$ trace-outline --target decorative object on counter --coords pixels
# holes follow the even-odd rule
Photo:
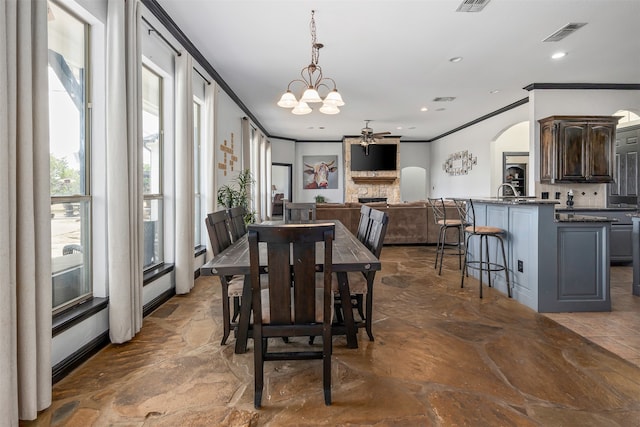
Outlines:
[[[570,189],[567,194],[567,199],[566,204],[568,208],[572,208],[574,204],[574,202],[573,197],[574,199],[573,191]]]
[[[474,165],[477,165],[477,156],[473,156],[469,151],[465,150],[451,154],[447,160],[443,164],[443,170],[448,174],[452,176],[461,175],[466,175],[472,169]]]
[[[324,203],[326,202],[326,198],[324,196],[320,195],[316,195],[315,198],[315,202],[318,203]]]

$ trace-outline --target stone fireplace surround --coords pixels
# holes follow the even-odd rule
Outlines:
[[[401,202],[400,191],[400,172],[399,168],[400,160],[400,137],[387,137],[381,143],[397,145],[396,171],[351,171],[351,145],[360,143],[360,138],[344,138],[343,143],[344,172],[345,180],[345,202],[358,202],[359,198],[386,198],[388,204]]]

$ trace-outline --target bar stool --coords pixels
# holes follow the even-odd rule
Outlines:
[[[511,287],[509,277],[509,273],[503,237],[507,233],[504,229],[492,226],[482,226],[476,225],[475,214],[473,203],[471,199],[465,200],[456,199],[455,203],[459,213],[461,221],[465,221],[468,225],[464,229],[467,235],[465,241],[465,249],[464,264],[462,270],[461,288],[463,288],[465,275],[468,276],[468,268],[474,268],[480,270],[479,284],[480,282],[479,295],[482,299],[483,271],[487,271],[489,288],[491,285],[491,272],[504,271],[507,285],[508,295],[511,299]],[[499,264],[494,262],[490,262],[489,255],[488,237],[496,238],[499,243],[502,252],[503,264]],[[479,249],[479,255],[478,260],[468,261],[469,240],[474,236],[480,236]],[[486,254],[486,261],[483,256],[483,241]]]
[[[433,212],[435,224],[439,226],[439,233],[437,242],[435,263],[434,268],[439,268],[438,274],[441,275],[443,259],[446,252],[447,246],[454,246],[456,252],[449,253],[448,255],[458,255],[459,259],[459,268],[462,269],[462,257],[464,253],[462,242],[464,232],[463,230],[465,223],[456,214],[456,218],[447,218],[444,200],[441,198],[428,198],[428,202]],[[451,228],[457,229],[458,236],[458,240],[457,244],[446,244],[446,231]]]

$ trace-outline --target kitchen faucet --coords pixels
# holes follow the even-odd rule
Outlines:
[[[503,196],[501,197],[519,197],[520,195],[516,189],[512,184],[508,183],[503,183],[498,187],[496,196],[499,197],[500,197],[500,190],[504,188],[503,187],[507,186],[508,187],[512,190],[513,194],[512,196],[505,196],[504,193],[504,189],[503,192]]]

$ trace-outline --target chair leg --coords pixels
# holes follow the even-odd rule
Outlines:
[[[458,237],[458,246],[459,266],[460,270],[462,267],[462,259],[463,249],[462,245],[463,235],[464,231],[463,230],[462,225],[461,225],[457,227]]]
[[[443,228],[444,227],[440,226],[439,231],[437,243],[436,248],[436,255],[435,260],[434,269],[437,269],[438,265],[438,258],[440,253],[441,243],[441,237]]]
[[[326,329],[323,334],[323,386],[325,405],[331,405],[331,360],[332,348],[331,329],[329,325]]]
[[[507,284],[508,296],[510,298],[512,297],[510,281],[509,276],[508,263],[507,265],[506,253],[505,251],[503,238],[500,236],[496,236],[499,240],[500,242],[503,259],[505,275],[506,283]]]
[[[487,265],[488,285],[490,287],[492,287],[491,276],[491,267],[490,258],[489,245],[488,240],[489,242],[488,236],[485,236],[485,245],[487,260]]]
[[[368,286],[368,289],[366,297],[366,307],[365,328],[370,341],[374,341],[374,337],[372,331],[372,310],[373,296],[372,294],[373,290],[373,286]]]
[[[483,238],[487,237],[486,236],[480,235],[480,243],[479,248],[480,260],[479,267],[480,265],[479,273],[480,271],[479,282],[479,297],[481,298],[483,297],[482,293],[483,275],[483,248],[482,250]]]
[[[264,366],[264,350],[263,345],[266,344],[263,339],[259,336],[254,338],[254,406],[256,409],[260,409],[263,387],[263,378],[264,374],[263,370]]]
[[[438,275],[441,275],[445,252],[446,238],[446,234],[447,228],[446,226],[442,226],[440,236],[439,235],[440,259],[439,270]]]
[[[230,334],[230,308],[229,303],[228,288],[226,282],[222,281],[225,280],[221,278],[222,294],[223,328],[223,336],[221,341],[221,345],[225,345],[227,339]]]
[[[465,242],[465,247],[463,265],[461,273],[461,288],[465,287],[464,286],[464,282],[465,274],[468,278],[467,253],[469,245],[469,241],[472,235],[468,234],[466,237]]]
[[[240,297],[236,296],[233,299],[234,308],[233,313],[232,322],[236,322],[239,315],[240,309]]]

